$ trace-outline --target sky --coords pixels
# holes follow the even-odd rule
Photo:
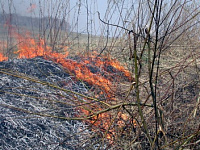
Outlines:
[[[120,32],[126,32],[120,28],[113,26],[109,26],[100,21],[98,15],[99,11],[101,19],[108,23],[118,25],[129,29],[133,29],[133,24],[137,24],[137,10],[139,1],[135,0],[0,0],[0,11],[15,13],[24,16],[41,17],[39,18],[50,16],[60,18],[64,17],[67,22],[71,25],[71,31],[76,32],[83,33],[87,34],[87,33],[95,35],[102,35],[111,37],[116,36],[116,37],[120,36]],[[147,10],[143,10],[141,17],[144,20],[140,20],[143,27],[148,24],[148,19]],[[143,0],[142,3],[146,3],[146,0]]]
[[[40,18],[50,16],[58,18],[64,18],[71,26],[71,31],[76,32],[87,34],[88,33],[94,35],[102,35],[112,37],[117,37],[122,33],[124,35],[125,31],[118,27],[114,26],[109,26],[100,21],[98,17],[98,12],[100,12],[101,19],[108,23],[116,25],[130,29],[130,30],[135,29],[138,31],[148,26],[150,22],[151,14],[149,7],[146,0],[0,0],[0,11],[15,13],[25,16],[40,17]],[[172,3],[176,1],[176,3],[184,2],[184,0],[170,0],[172,1],[167,0],[163,0],[163,7],[166,12],[163,12],[163,16],[167,14],[168,8],[170,8]],[[153,26],[152,28],[152,34],[154,33]],[[197,0],[192,0],[191,3],[192,3]],[[199,6],[192,6],[197,8]],[[170,17],[174,16],[172,13]]]
[[[87,27],[87,11],[86,6],[88,5],[89,14],[88,20],[93,21],[93,25],[95,22],[95,28],[99,28],[100,24],[97,13],[97,11],[100,12],[101,16],[104,16],[106,11],[107,0],[0,0],[0,10],[1,10],[7,13],[11,12],[12,13],[16,13],[23,16],[41,17],[40,15],[46,16],[53,15],[53,17],[56,13],[58,16],[56,17],[61,18],[65,15],[65,19],[73,26],[77,26],[76,21],[77,23],[77,16],[78,18],[78,26],[79,30],[77,27],[73,27],[81,32],[85,32],[85,31]],[[79,6],[80,6],[80,10],[79,10]]]
[[[21,15],[28,16],[32,13],[36,15],[38,15],[39,11],[39,8],[41,4],[43,8],[47,9],[50,5],[51,2],[54,6],[58,5],[59,1],[60,2],[62,6],[63,5],[67,3],[69,3],[70,7],[72,8],[79,3],[79,1],[84,5],[86,1],[88,1],[89,6],[90,5],[94,5],[94,4],[99,7],[96,7],[96,10],[101,12],[105,12],[106,8],[107,0],[5,0],[0,0],[1,7],[3,11],[9,12],[9,6],[11,6],[12,12],[13,12],[17,13]],[[31,8],[34,4],[34,8],[32,10]],[[44,5],[46,5],[46,8],[45,7]]]

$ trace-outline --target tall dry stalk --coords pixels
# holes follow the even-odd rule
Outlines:
[[[77,104],[77,108],[81,107],[91,113],[81,118],[65,118],[57,116],[46,115],[42,113],[35,114],[25,110],[20,110],[26,113],[30,113],[41,116],[57,118],[66,120],[85,120],[89,122],[92,118],[97,118],[94,122],[90,124],[91,128],[101,135],[101,139],[97,142],[99,150],[107,144],[109,148],[118,148],[131,149],[135,148],[152,149],[161,149],[165,148],[180,149],[186,147],[197,148],[199,143],[198,137],[200,136],[198,125],[200,121],[197,117],[199,113],[199,60],[200,56],[198,43],[199,37],[200,10],[199,3],[195,1],[177,0],[170,1],[165,0],[161,1],[157,0],[153,2],[144,0],[137,1],[127,0],[118,1],[114,0],[107,1],[105,15],[94,11],[91,5],[96,5],[97,1],[92,2],[88,0],[85,1],[81,0],[77,1],[75,7],[71,9],[70,1],[56,1],[58,5],[53,5],[52,1],[49,3],[50,9],[44,7],[44,1],[39,0],[40,11],[39,15],[40,19],[38,30],[39,29],[40,38],[44,38],[46,46],[50,45],[53,51],[60,52],[64,50],[57,48],[61,45],[69,47],[69,50],[89,54],[90,51],[97,50],[99,56],[106,54],[123,62],[132,74],[134,80],[130,81],[120,81],[123,83],[115,83],[116,90],[112,96],[116,98],[115,102],[106,101],[96,98],[66,90],[55,85],[38,81],[28,77],[18,76],[30,81],[49,86],[61,91],[79,96],[92,102],[87,104],[82,100],[80,105]],[[106,129],[98,129],[94,124],[99,121],[98,117],[106,113],[111,113],[111,117]],[[72,14],[71,26],[72,32],[63,32],[61,27],[65,19]],[[86,28],[81,31],[80,24],[81,10],[86,10]],[[125,121],[123,128],[117,127],[117,123],[121,121],[118,115],[120,113],[128,115],[129,120]],[[8,46],[7,52],[10,56],[13,53],[9,47],[12,41],[8,32],[7,40]],[[107,136],[112,130],[117,131],[110,144]],[[43,20],[46,9],[48,9],[47,23]],[[96,109],[93,109],[93,102],[100,104],[95,105]],[[133,127],[135,119],[137,123],[137,127]],[[99,135],[94,134],[91,138],[99,137]],[[61,19],[58,25],[56,19]],[[82,37],[80,32],[86,32]],[[69,13],[73,9],[74,14]],[[94,26],[99,23],[99,27]],[[9,72],[0,72],[6,74]],[[100,36],[96,35],[100,32]],[[176,127],[181,125],[181,128]]]

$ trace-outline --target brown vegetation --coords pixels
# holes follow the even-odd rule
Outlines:
[[[84,81],[90,85],[89,95],[78,95],[84,99],[75,105],[82,115],[70,119],[84,120],[88,125],[92,132],[91,136],[87,141],[91,141],[91,145],[96,145],[97,149],[199,149],[200,147],[200,79],[200,54],[199,33],[200,13],[199,2],[182,0],[176,1],[162,1],[156,0],[152,2],[140,0],[137,4],[124,0],[119,2],[112,0],[107,5],[106,17],[102,18],[103,14],[97,14],[99,20],[104,27],[101,36],[92,34],[93,25],[89,23],[89,19],[87,18],[87,34],[80,34],[78,30],[78,16],[76,25],[71,25],[73,29],[77,27],[77,33],[73,32],[63,32],[62,27],[57,25],[47,30],[39,27],[39,34],[37,40],[42,40],[43,46],[40,42],[35,43],[35,47],[42,46],[45,55],[40,55],[61,65],[78,80]],[[16,42],[11,35],[13,35],[12,27],[9,24],[6,28],[7,32],[3,37],[3,42],[1,42],[1,50],[4,55],[0,56],[2,61],[8,58],[19,57],[20,51],[27,50],[19,46],[26,40]],[[109,18],[114,12],[120,16],[116,22],[110,22]],[[90,69],[95,66],[101,70],[95,74]],[[89,4],[78,0],[77,3],[85,3],[89,17]],[[67,61],[65,57],[66,47],[69,52],[69,56]],[[42,22],[48,22],[44,18],[40,18]],[[19,29],[15,26],[15,32]],[[109,38],[109,32],[113,35]],[[134,8],[129,6],[130,2]],[[65,2],[60,2],[64,6]],[[59,90],[63,89],[55,86]],[[74,96],[76,102],[78,98]],[[126,7],[127,12],[123,11]],[[81,4],[76,6],[80,8]],[[51,49],[51,57],[50,54],[49,49]],[[82,147],[85,141],[82,141]]]

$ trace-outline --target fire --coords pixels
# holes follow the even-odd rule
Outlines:
[[[0,55],[0,61],[4,61],[8,60],[8,57],[5,57],[1,52]]]
[[[33,58],[38,56],[42,56],[46,59],[49,59],[54,61],[60,64],[64,67],[67,68],[68,71],[75,74],[77,78],[87,82],[88,83],[92,85],[96,85],[102,88],[105,92],[109,92],[111,84],[111,82],[110,81],[99,74],[92,73],[87,66],[87,64],[90,62],[77,62],[70,59],[66,59],[67,55],[68,57],[68,52],[65,52],[65,54],[55,53],[57,52],[52,52],[52,51],[51,47],[47,46],[44,41],[45,40],[41,39],[37,42],[32,38],[30,37],[30,33],[26,33],[26,36],[23,36],[19,34],[16,35],[18,40],[18,50],[16,53],[18,54],[18,58]]]
[[[27,8],[27,12],[29,13],[33,12],[36,8],[37,7],[36,4],[30,4],[30,7]]]
[[[24,35],[26,36],[19,35],[21,34],[16,34],[17,39],[19,44],[17,45],[18,47],[18,51],[14,53],[18,54],[18,58],[32,58],[40,56],[42,56],[47,59],[47,57],[50,58],[55,58],[53,59],[61,58],[61,59],[66,57],[68,56],[68,52],[66,50],[65,54],[55,53],[57,52],[52,52],[52,48],[46,45],[45,46],[45,41],[42,39],[40,39],[37,43],[35,39],[31,38],[31,36],[29,32],[28,32]]]
[[[90,84],[92,85],[96,85],[100,87],[102,87],[102,85],[105,90],[105,92],[108,92],[110,90],[111,82],[107,79],[102,76],[98,75],[100,74],[95,74],[90,71],[84,64],[75,62],[76,61],[68,60],[63,60],[65,61],[58,59],[58,61],[57,62],[61,64],[65,67],[69,69],[70,72],[74,72],[77,78],[78,78],[85,81]]]
[[[88,60],[88,57],[82,57],[84,62],[87,64],[91,64],[91,62],[95,62],[95,66],[97,66],[106,71],[110,73],[108,74],[112,74],[112,71],[107,70],[108,66],[111,66],[117,70],[124,73],[125,76],[128,77],[129,80],[133,80],[132,76],[129,71],[125,69],[126,68],[122,66],[116,59],[112,59],[108,56],[104,56],[98,57],[98,54],[96,52],[92,52],[94,53],[90,54],[90,60]]]
[[[109,141],[111,144],[116,136],[117,136],[116,133],[118,133],[118,130],[121,129],[127,125],[127,123],[131,124],[131,118],[127,114],[119,112],[118,114],[106,113],[102,113],[97,116],[96,116],[89,120],[86,120],[86,122],[88,122],[94,126],[94,128],[92,130],[96,132],[96,131],[100,131],[107,134],[105,136]],[[84,113],[88,115],[86,116],[90,116],[90,112],[86,110],[83,110]],[[136,121],[134,120],[133,120],[132,125],[135,129],[136,125]],[[114,117],[116,121],[113,122],[111,121]],[[114,126],[116,127],[111,127]]]
[[[19,59],[28,58],[33,58],[38,56],[42,56],[45,59],[51,60],[57,63],[62,65],[70,73],[75,75],[77,79],[84,81],[91,85],[94,85],[100,89],[99,95],[106,94],[107,101],[115,99],[112,96],[111,91],[113,76],[116,74],[113,74],[113,70],[123,72],[126,77],[130,80],[132,80],[131,74],[122,66],[120,64],[117,60],[113,60],[104,56],[99,57],[93,53],[88,57],[80,56],[78,60],[67,59],[68,53],[66,50],[62,55],[61,53],[53,52],[51,47],[45,44],[44,38],[37,41],[35,39],[31,38],[31,34],[27,32],[24,36],[15,33],[18,41],[18,51],[16,51]],[[115,128],[111,127],[112,118],[116,115],[109,112],[101,113],[87,121],[88,123],[93,124],[93,126],[106,134],[106,138],[111,141],[113,137],[117,132]],[[116,117],[116,125],[120,128],[126,125],[126,123],[129,119],[128,114],[118,113]],[[101,111],[104,107],[97,103],[92,104],[87,107],[94,112]],[[92,113],[82,108],[81,108],[81,112],[88,116]],[[9,59],[0,54],[0,61]],[[98,68],[98,70],[93,70],[90,68]],[[107,68],[111,68],[110,70]]]

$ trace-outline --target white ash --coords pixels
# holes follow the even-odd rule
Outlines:
[[[83,94],[87,94],[87,89],[83,83],[75,81],[72,78],[62,67],[50,61],[45,60],[42,58],[35,58],[31,59],[16,59],[3,62],[0,62],[0,139],[0,148],[7,150],[17,150],[15,149],[24,150],[30,149],[37,150],[45,150],[56,149],[60,150],[65,149],[80,149],[90,143],[85,142],[88,138],[91,131],[87,130],[87,125],[80,121],[59,119],[34,115],[22,111],[25,110],[31,112],[63,117],[75,117],[78,112],[76,109],[69,105],[57,102],[59,101],[68,103],[73,105],[73,98],[72,94],[47,85],[40,84],[33,81],[24,79],[19,77],[20,76],[28,77],[32,79],[58,86],[58,87],[74,91]],[[12,73],[19,76],[17,77],[3,73],[2,72]],[[15,109],[15,108],[24,109],[22,110]],[[76,96],[81,99],[77,94]]]

